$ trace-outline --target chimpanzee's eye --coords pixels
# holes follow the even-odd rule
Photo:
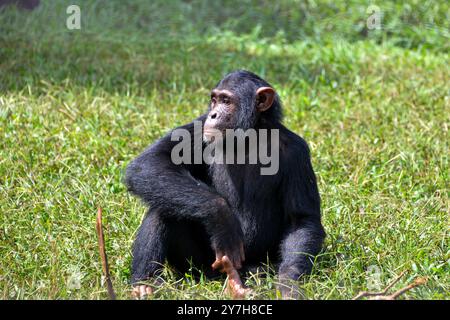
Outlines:
[[[217,101],[215,97],[211,97],[211,104],[214,105]]]
[[[223,97],[223,103],[225,104],[229,104],[230,103],[230,99],[227,97]]]

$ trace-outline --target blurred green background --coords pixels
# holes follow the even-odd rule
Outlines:
[[[306,299],[349,299],[361,290],[382,288],[401,271],[408,271],[396,288],[409,283],[416,277],[427,277],[427,284],[402,295],[407,299],[448,299],[450,286],[448,130],[449,124],[449,1],[277,1],[118,1],[51,1],[47,0],[31,12],[11,6],[0,8],[0,299],[102,299],[107,297],[103,282],[95,228],[96,207],[103,207],[106,239],[113,281],[120,298],[130,298],[129,278],[132,240],[145,211],[144,206],[126,192],[122,179],[125,166],[148,145],[172,128],[190,121],[206,110],[209,91],[224,74],[239,68],[249,69],[267,79],[276,89],[284,102],[285,124],[309,142],[322,197],[323,220],[328,235],[323,253],[318,258],[313,274],[300,283]],[[223,281],[195,280],[190,273],[180,277],[167,267],[164,285],[153,298],[190,299],[228,298],[223,294]],[[254,299],[276,298],[274,273],[268,267],[245,280],[255,290]],[[66,28],[67,6],[77,4],[81,10],[81,30],[70,30]],[[369,29],[366,24],[371,15],[370,5],[377,5],[381,12],[380,29]]]

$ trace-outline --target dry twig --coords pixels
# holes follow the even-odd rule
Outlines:
[[[403,277],[406,272],[404,270],[400,275],[395,278],[383,291],[379,292],[374,292],[362,291],[351,300],[358,300],[364,297],[369,297],[370,300],[394,300],[404,293],[418,286],[422,285],[426,283],[426,278],[415,278],[414,282],[402,288],[390,295],[386,293]]]
[[[116,297],[110,276],[109,267],[105,248],[105,244],[102,223],[102,210],[99,206],[97,214],[96,227],[98,238],[99,251],[102,263],[103,272],[105,276],[105,280],[107,285],[107,289],[110,300],[115,300]]]

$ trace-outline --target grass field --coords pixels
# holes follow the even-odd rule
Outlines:
[[[8,8],[0,13],[0,299],[103,299],[108,297],[102,281],[95,228],[96,207],[103,207],[106,240],[113,282],[120,299],[130,298],[129,280],[132,241],[145,211],[144,205],[127,193],[122,181],[125,166],[148,145],[175,126],[189,122],[206,110],[209,91],[224,74],[238,68],[248,69],[263,76],[275,86],[284,103],[285,125],[308,140],[321,193],[323,220],[328,235],[324,251],[317,260],[313,274],[301,283],[306,299],[347,299],[368,288],[381,288],[403,271],[408,271],[395,288],[409,284],[415,277],[427,277],[427,284],[402,295],[404,299],[450,299],[449,198],[449,128],[450,121],[449,1],[412,1],[408,4],[393,4],[389,1],[376,1],[383,13],[381,30],[368,30],[366,26],[368,1],[350,1],[336,4],[332,1],[281,1],[274,5],[269,1],[169,1],[44,1],[37,10],[30,12]],[[153,298],[190,299],[224,298],[222,282],[193,278],[189,273],[180,279],[167,268],[166,283]],[[258,299],[276,298],[273,273],[263,272],[247,279]],[[81,30],[66,29],[67,5],[78,3],[81,9]]]

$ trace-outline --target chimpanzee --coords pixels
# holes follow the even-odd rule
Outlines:
[[[141,297],[152,292],[151,287],[141,283],[158,275],[165,261],[181,272],[186,271],[191,264],[203,270],[209,276],[217,275],[219,271],[226,272],[237,285],[236,292],[241,284],[236,269],[247,270],[269,260],[277,266],[280,283],[298,279],[303,275],[310,273],[314,259],[321,249],[325,233],[321,223],[320,198],[307,144],[304,140],[281,124],[282,112],[279,96],[268,82],[248,71],[240,70],[229,73],[212,90],[207,113],[196,119],[203,125],[203,141],[200,145],[201,150],[214,141],[209,134],[214,130],[224,132],[230,129],[278,130],[279,142],[275,145],[269,141],[268,149],[279,153],[279,169],[275,174],[261,175],[262,162],[250,164],[207,163],[203,160],[195,163],[173,163],[170,152],[178,142],[173,140],[170,133],[158,140],[133,161],[127,168],[125,181],[130,192],[140,197],[150,208],[139,229],[133,247],[132,276],[131,280],[136,295]],[[194,134],[194,121],[179,128]],[[280,285],[281,292],[286,298],[290,294]],[[197,150],[193,145],[192,154]]]

